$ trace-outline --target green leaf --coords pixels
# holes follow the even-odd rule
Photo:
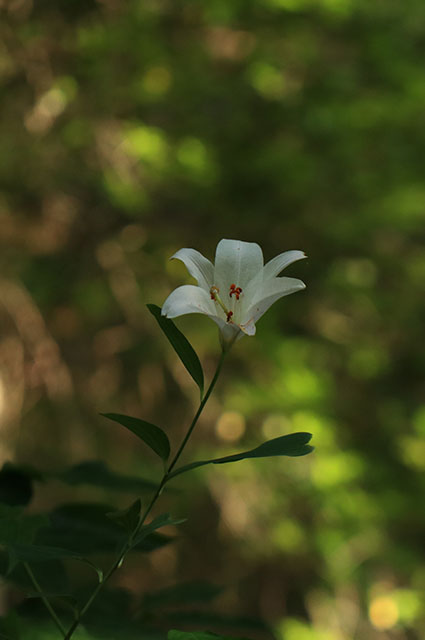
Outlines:
[[[86,563],[96,571],[100,583],[103,579],[103,575],[102,571],[86,558],[82,556],[77,552],[62,548],[38,545],[26,544],[10,544],[8,546],[9,558],[10,556],[9,570],[13,569],[18,562],[22,562],[35,563],[49,561],[53,560],[71,558]]]
[[[86,484],[112,490],[127,492],[141,492],[152,491],[157,488],[157,484],[145,479],[118,473],[109,469],[103,461],[89,460],[77,464],[63,472],[54,476],[58,478],[63,482],[70,485],[75,485]]]
[[[249,458],[260,458],[278,456],[288,456],[293,457],[306,455],[315,448],[307,444],[310,440],[312,436],[310,433],[300,432],[283,436],[270,440],[251,450],[244,452],[214,459],[194,462],[179,468],[174,471],[167,477],[167,481],[173,477],[193,469],[210,464],[221,464],[238,461]]]
[[[57,506],[50,514],[50,526],[42,530],[37,537],[37,544],[49,546],[73,549],[80,555],[86,557],[91,554],[108,553],[117,553],[127,539],[127,535],[121,526],[107,517],[106,514],[114,510],[113,505],[93,502],[70,503]],[[150,552],[172,542],[172,538],[155,532],[146,537],[134,550],[142,552]]]
[[[131,506],[123,510],[119,510],[106,513],[107,517],[111,519],[124,528],[130,533],[134,531],[139,521],[141,508],[141,502],[138,498]]]
[[[120,424],[136,435],[142,440],[159,456],[165,461],[167,460],[170,454],[170,446],[168,438],[164,431],[158,427],[150,423],[140,419],[120,414],[110,413],[101,413],[100,415]]]
[[[145,538],[153,532],[160,528],[170,525],[177,525],[182,523],[186,521],[186,519],[174,519],[167,513],[158,516],[154,519],[148,524],[143,526],[137,534],[133,540],[132,544],[132,548],[137,545]]]
[[[148,304],[147,307],[157,321],[160,327],[166,336],[185,367],[199,388],[202,397],[204,388],[204,379],[202,367],[198,357],[195,351],[187,339],[179,329],[175,325],[173,321],[161,315],[161,308],[152,304]]]

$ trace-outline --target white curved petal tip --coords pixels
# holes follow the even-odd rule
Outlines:
[[[256,328],[254,320],[250,320],[244,324],[240,324],[240,328],[243,333],[244,334],[248,336],[254,336],[256,332]]]

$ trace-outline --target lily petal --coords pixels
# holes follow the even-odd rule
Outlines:
[[[295,278],[279,277],[265,282],[247,312],[244,324],[248,326],[251,322],[255,323],[270,307],[275,302],[280,298],[305,288],[305,283],[300,280]]]
[[[197,280],[199,286],[203,289],[208,292],[213,284],[214,268],[213,264],[198,251],[190,248],[183,248],[176,252],[170,259],[178,259],[184,263],[191,276]]]
[[[212,319],[217,325],[219,329],[221,343],[224,348],[241,338],[244,334],[240,327],[233,323],[229,323],[220,317],[216,315],[216,308],[209,295],[202,289],[193,285],[183,285],[172,292],[165,301],[162,310],[162,315],[172,318],[191,313],[201,313],[206,315]]]
[[[214,273],[214,284],[223,290],[223,294],[228,291],[232,283],[243,289],[247,286],[250,281],[262,271],[264,262],[261,248],[258,244],[234,240],[224,239],[217,244]]]
[[[210,315],[211,319],[218,325],[220,333],[220,339],[223,344],[228,344],[233,342],[241,338],[244,334],[238,325],[232,323],[228,323],[220,318],[219,317]]]
[[[172,318],[191,313],[202,313],[211,316],[215,316],[215,306],[208,293],[203,289],[194,285],[183,285],[174,290],[165,301],[162,308],[162,315]]]
[[[276,276],[284,269],[289,265],[294,262],[298,260],[308,258],[304,252],[296,250],[290,250],[292,251],[287,251],[280,254],[265,264],[263,272],[263,277],[264,281],[270,278],[274,278]]]
[[[250,319],[245,323],[240,325],[241,331],[244,333],[241,335],[245,334],[249,336],[254,336],[256,332],[255,320]]]

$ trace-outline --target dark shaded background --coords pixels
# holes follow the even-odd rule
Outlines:
[[[167,260],[180,247],[194,247],[212,259],[217,242],[224,237],[259,242],[267,260],[287,249],[304,249],[310,260],[292,265],[286,273],[304,279],[308,290],[278,302],[259,323],[257,336],[237,343],[186,459],[240,450],[270,437],[297,430],[313,431],[316,452],[307,458],[257,461],[198,471],[176,483],[183,490],[162,501],[177,516],[189,516],[176,543],[130,562],[114,582],[133,596],[183,580],[207,579],[226,587],[212,608],[221,615],[261,616],[280,640],[411,640],[425,637],[424,613],[425,322],[425,164],[425,5],[422,0],[219,0],[176,2],[169,0],[0,0],[0,240],[0,364],[1,458],[54,473],[86,459],[103,459],[113,470],[155,480],[161,475],[155,461],[132,436],[97,415],[110,410],[139,416],[165,427],[176,445],[196,406],[197,391],[146,309],[147,301],[160,305],[174,287],[191,281],[182,265]],[[127,505],[134,495],[52,482],[37,483],[31,510],[40,512],[73,499]],[[205,317],[190,316],[177,322],[195,346],[210,375],[220,352],[214,325]],[[2,613],[10,606],[9,590],[3,586]]]

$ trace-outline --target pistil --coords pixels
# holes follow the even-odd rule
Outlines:
[[[227,322],[232,322],[233,311],[227,309],[225,305],[221,299],[219,295],[219,289],[217,286],[213,285],[210,289],[210,293],[211,299],[218,303],[226,315],[226,318]]]

